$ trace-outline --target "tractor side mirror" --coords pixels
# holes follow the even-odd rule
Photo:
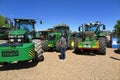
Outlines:
[[[79,26],[78,30],[81,31],[80,27]]]
[[[41,25],[43,23],[41,19],[40,22]]]
[[[104,24],[103,26],[103,30],[105,30],[106,26]]]

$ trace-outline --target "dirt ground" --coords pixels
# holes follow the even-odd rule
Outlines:
[[[35,63],[21,63],[10,65],[4,66],[0,66],[0,80],[120,80],[120,54],[114,53],[114,49],[107,48],[107,53],[104,57],[104,55],[78,55],[74,53],[73,54],[73,50],[70,50],[66,51],[66,61],[62,62],[59,59],[59,53],[53,52],[45,52],[44,55],[45,59],[43,62]]]

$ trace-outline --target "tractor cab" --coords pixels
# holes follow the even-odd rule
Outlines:
[[[60,32],[63,36],[64,34],[65,39],[66,38],[69,36],[70,32],[69,26],[68,26],[65,24],[60,24],[56,26],[55,27],[55,31],[58,32]]]
[[[96,33],[94,34],[98,34],[102,31],[105,30],[105,25],[100,23],[101,22],[96,21],[98,22],[94,23],[84,24],[85,25],[81,24],[83,25],[79,27],[79,31],[85,32],[89,32],[87,31],[91,32],[89,31],[94,32]],[[81,29],[82,29],[82,30],[81,31]]]
[[[35,29],[34,26],[34,24],[37,22],[33,19],[14,19],[15,21],[15,25],[17,29],[26,30],[30,31],[29,32]]]
[[[15,24],[16,29],[10,32],[9,35],[9,39],[11,43],[18,42],[16,43],[26,42],[30,42],[29,38],[30,39],[34,37],[35,37],[35,27],[34,29],[35,20],[31,19],[15,19],[14,18]]]
[[[35,38],[35,25],[36,21],[33,19],[14,19],[15,21],[15,25],[17,30],[26,30],[28,34],[29,33],[32,33],[32,36],[33,34]]]
[[[47,40],[48,38],[48,34],[52,31],[50,30],[42,30],[38,32],[39,34],[40,39],[43,40]]]
[[[79,31],[82,31],[79,33],[86,37],[93,37],[97,35],[98,36],[104,36],[103,31],[104,29],[105,31],[105,25],[100,23],[101,22],[96,21],[98,22],[94,23],[85,24],[80,27],[79,26]]]

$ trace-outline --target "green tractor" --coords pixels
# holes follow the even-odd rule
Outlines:
[[[45,52],[47,49],[47,43],[46,43],[48,40],[48,34],[52,31],[50,30],[40,30],[42,31],[37,31],[39,32],[39,36],[41,40],[42,48]]]
[[[58,42],[61,36],[61,33],[57,32],[55,32],[48,34],[48,36],[47,47],[47,51],[51,51],[50,50],[52,51],[57,50],[55,51],[59,51],[60,45],[59,47]]]
[[[38,62],[39,61],[43,61],[44,59],[44,57],[42,51],[41,44],[41,40],[36,36],[37,32],[35,30],[34,24],[37,22],[33,19],[14,19],[15,23],[15,25],[16,29],[11,31],[11,33],[10,31],[8,35],[9,41],[9,42],[1,44],[0,45],[0,62],[1,64],[8,63],[12,63],[22,61],[28,61],[30,60]]]
[[[60,51],[59,40],[62,34],[63,36],[64,34],[65,39],[66,37],[67,45],[67,49],[73,49],[74,47],[74,41],[71,36],[71,32],[69,26],[68,26],[65,24],[60,24],[54,27],[54,31],[49,34],[48,35],[47,48],[49,50],[53,50]]]
[[[0,24],[0,41],[3,40],[8,40],[8,34],[13,28],[14,30],[13,25],[13,24],[11,20],[7,18],[5,18],[5,20],[4,25],[1,26]]]
[[[79,26],[79,31],[80,31],[78,36],[80,36],[75,39],[75,47],[74,51],[77,53],[90,52],[97,52],[97,54],[105,55],[106,53],[106,38],[104,34],[103,35],[103,30],[105,30],[105,25],[100,23],[100,22],[97,21],[96,23],[85,24],[80,27]]]

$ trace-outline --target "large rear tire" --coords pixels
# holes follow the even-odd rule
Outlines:
[[[47,40],[42,40],[42,48],[44,51],[48,51]]]
[[[59,42],[61,41],[58,40],[56,44],[56,51],[59,52],[60,52],[60,46]]]
[[[34,43],[35,49],[35,59],[32,60],[38,62],[40,61],[43,61],[44,59],[42,47],[41,42],[41,40],[37,39],[33,39],[32,42]]]
[[[106,53],[106,42],[104,37],[101,37],[97,40],[99,40],[99,45],[98,54],[105,55]]]
[[[78,43],[81,39],[82,41],[82,38],[77,38],[76,40],[75,38],[74,50],[75,53],[81,53],[79,52],[80,50],[78,48]]]

